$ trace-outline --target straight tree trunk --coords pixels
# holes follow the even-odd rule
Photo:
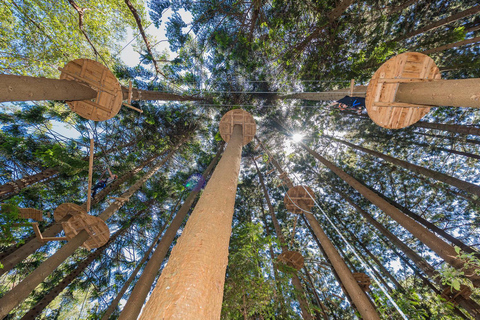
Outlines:
[[[146,210],[142,210],[129,220],[123,227],[110,237],[107,243],[88,255],[86,259],[77,264],[76,268],[72,271],[59,283],[53,288],[33,307],[20,319],[22,320],[35,320],[47,306],[74,280],[96,259],[101,256],[104,252],[118,237],[123,236],[127,232],[134,221],[146,212]]]
[[[441,281],[441,277],[437,271],[424,259],[393,234],[385,227],[376,220],[369,214],[361,208],[349,197],[335,188],[333,189],[344,198],[370,225],[378,230],[384,236],[391,241],[394,246],[400,250],[421,270],[431,279],[437,283],[441,288],[445,288]],[[476,319],[480,319],[480,307],[477,303],[470,299],[466,299],[459,295],[454,299],[458,303]],[[433,285],[429,286],[438,294],[442,294]],[[460,312],[454,311],[458,314]]]
[[[219,163],[190,217],[183,232],[172,251],[167,265],[164,269],[155,287],[140,316],[141,320],[160,319],[211,319],[220,317],[226,269],[228,261],[228,250],[240,167],[243,138],[242,125],[235,124],[224,154]],[[121,315],[119,319],[135,319]]]
[[[401,225],[423,243],[453,267],[458,270],[464,271],[467,278],[471,280],[475,287],[480,287],[480,276],[476,275],[474,268],[464,269],[465,262],[461,259],[457,257],[457,253],[453,247],[419,224],[419,223],[405,215],[405,214],[382,198],[378,196],[375,192],[370,189],[321,156],[316,152],[307,147],[306,145],[300,142],[299,144],[309,153],[326,166],[338,176],[359,192],[366,198],[394,220]]]
[[[195,188],[187,197],[163,236],[134,287],[126,304],[123,308],[119,318],[129,319],[136,319],[138,316],[161,266],[172,243],[179,229],[191,208],[200,190]],[[219,160],[223,149],[223,142],[219,147],[217,153],[209,165],[204,172],[202,176],[206,180]],[[119,293],[116,300],[116,303],[112,303],[101,320],[107,320],[109,316],[113,313],[120,299],[124,295]]]
[[[4,267],[0,271],[0,275],[1,275],[9,271],[45,244],[39,240],[34,235],[29,238],[25,244],[16,248],[7,255],[2,258],[1,262]],[[93,206],[99,203],[111,192],[116,190],[126,181],[134,176],[146,166],[160,156],[153,156],[139,166],[123,175],[108,185],[97,194],[95,198],[91,199],[91,205]],[[53,237],[62,231],[62,224],[58,222],[52,224],[44,230],[42,234],[46,237]],[[86,202],[81,207],[86,210]],[[65,217],[64,220],[68,220],[69,217]]]
[[[321,310],[322,316],[324,320],[329,320],[329,319],[324,308],[322,303],[319,297],[313,282],[309,271],[308,270],[306,266],[303,267],[303,268],[305,272],[307,280],[310,285],[316,300],[318,306]]]
[[[75,237],[70,240],[62,247],[38,267],[13,289],[0,298],[0,319],[3,319],[11,310],[24,301],[37,286],[74,252],[79,247],[90,237],[86,230],[81,230]],[[173,156],[175,152],[182,143],[174,147],[164,159],[147,172],[144,176],[125,192],[121,195],[120,199],[111,204],[106,210],[101,213],[98,217],[105,221],[121,208],[126,201],[152,176]]]
[[[186,96],[169,93],[156,91],[151,91],[136,89],[132,89],[132,100],[150,100],[173,101],[198,101],[205,100],[205,98],[200,97]],[[128,88],[122,87],[122,92],[124,100],[128,99],[128,95],[129,93]]]
[[[475,14],[480,12],[480,5],[474,5],[473,7],[463,11],[459,12],[448,17],[440,20],[418,29],[408,33],[400,37],[398,37],[390,42],[396,42],[404,40],[426,32],[431,31],[450,23],[458,20]]]
[[[342,140],[324,135],[329,139],[341,143],[355,149],[374,156],[411,171],[417,173],[453,186],[457,188],[465,191],[480,197],[480,186],[455,178],[445,174],[410,163],[406,161],[395,158],[370,149],[365,148]]]
[[[416,134],[431,137],[450,140],[462,142],[474,144],[476,145],[480,145],[480,141],[472,139],[463,139],[459,137],[452,137],[441,135],[431,134],[420,132],[413,132]]]
[[[60,170],[59,166],[54,168],[48,168],[38,173],[31,175],[25,176],[20,179],[0,185],[0,200],[4,200],[17,194],[27,187],[39,182],[50,180],[57,178],[60,173],[61,168]],[[119,147],[120,149],[128,147],[136,143],[136,141],[134,141]],[[83,160],[88,161],[89,157],[84,157]],[[112,150],[107,150],[107,154]],[[95,156],[102,154],[101,152]]]
[[[151,253],[157,244],[168,222],[171,218],[175,210],[172,210],[170,216],[164,224],[154,239],[142,258],[138,263],[136,267],[131,274],[127,280],[117,294],[115,298],[111,303],[103,315],[101,319],[104,320],[108,320],[115,310],[117,308],[118,304],[127,290],[130,285],[135,279],[138,273],[142,267],[148,259]]]
[[[269,194],[264,182],[263,176],[258,167],[256,162],[254,158],[252,158],[256,168],[259,179],[266,201],[269,211],[276,233],[278,239],[281,245],[282,253],[287,252],[288,250],[287,244],[281,230],[280,226],[276,217],[274,209],[271,203]],[[301,312],[303,320],[304,319],[314,320],[309,309],[308,301],[306,299],[306,295],[297,273],[292,271],[290,274],[292,281],[292,283],[295,289],[295,294],[300,305]]]
[[[336,249],[330,240],[326,235],[318,222],[311,212],[309,212],[308,208],[301,208],[305,211],[304,215],[308,221],[307,225],[310,225],[314,235],[315,235],[321,244],[333,267],[337,272],[345,288],[349,293],[359,313],[366,319],[380,319],[378,314],[365,293],[360,287],[354,278],[352,273],[348,268]],[[272,162],[277,169],[279,173],[283,175],[288,187],[292,188],[293,184],[286,174],[281,168],[271,155],[267,153]],[[300,202],[298,206],[302,207],[304,203]]]

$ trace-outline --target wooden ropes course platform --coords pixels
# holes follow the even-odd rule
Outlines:
[[[277,258],[278,261],[284,264],[297,270],[297,271],[303,268],[304,264],[304,258],[299,252],[295,251],[283,251]]]
[[[43,211],[41,210],[36,209],[32,208],[19,208],[19,217],[25,219],[32,219],[38,221],[43,221]]]
[[[220,134],[224,141],[228,143],[233,132],[234,126],[238,124],[242,126],[243,130],[243,145],[245,145],[252,141],[255,135],[256,131],[256,123],[252,115],[244,110],[240,109],[234,109],[226,113],[222,118],[219,125]]]
[[[285,207],[289,211],[296,214],[302,214],[306,211],[310,211],[315,204],[314,199],[314,193],[312,189],[308,187],[304,186],[296,186],[289,189],[287,193],[284,198]]]
[[[398,55],[384,63],[375,73],[371,79],[367,89],[365,105],[369,116],[376,124],[385,128],[392,129],[398,129],[406,127],[415,123],[429,112],[430,106],[397,102],[395,100],[397,91],[400,84],[405,83],[432,81],[441,79],[441,75],[439,69],[431,58],[424,54],[413,52],[408,52]]]
[[[77,59],[67,63],[64,68],[58,68],[61,72],[60,79],[73,80],[83,83],[89,86],[97,92],[96,98],[92,100],[66,101],[72,111],[87,119],[97,121],[102,121],[107,120],[115,116],[119,111],[122,105],[123,96],[120,84],[112,72],[108,68],[97,62],[89,59]]]

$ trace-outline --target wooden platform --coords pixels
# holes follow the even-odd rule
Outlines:
[[[66,222],[62,223],[64,231],[66,236],[69,240],[76,236],[81,230],[86,230],[90,236],[88,240],[84,242],[82,246],[89,250],[100,247],[105,244],[109,240],[110,234],[109,229],[105,222],[101,219],[97,217],[86,214],[80,214],[82,215],[77,215],[71,218]]]
[[[122,105],[123,95],[120,84],[114,75],[108,68],[97,62],[89,59],[77,59],[69,62],[64,68],[58,68],[62,71],[60,79],[74,80],[84,83],[88,85],[97,91],[97,97],[91,101],[90,100],[74,101],[67,101],[67,103],[72,110],[84,118],[96,121],[102,121],[107,120],[115,116],[119,111]]]
[[[308,187],[304,186],[296,186],[289,189],[287,193],[284,198],[284,203],[287,210],[291,212],[296,214],[300,214],[305,213],[304,210],[310,211],[315,204],[314,199],[314,193],[312,189]]]
[[[285,251],[280,254],[277,258],[278,261],[284,264],[297,270],[299,270],[303,268],[304,264],[304,258],[299,252],[295,251]]]
[[[398,86],[402,83],[425,81],[429,81],[442,78],[439,69],[431,58],[424,54],[413,52],[407,52],[396,56],[383,64],[374,74],[368,86],[366,96],[366,108],[369,116],[375,123],[385,128],[392,129],[398,129],[406,127],[415,123],[430,111],[430,106],[408,104],[395,102],[395,97]]]
[[[64,203],[60,205],[59,205],[54,212],[54,217],[55,221],[59,222],[68,214],[73,217],[74,216],[83,214],[87,214],[87,212],[81,207],[73,203]]]
[[[219,125],[219,129],[221,136],[225,142],[229,141],[232,133],[234,125],[238,124],[242,125],[243,129],[243,145],[245,145],[252,141],[255,135],[256,131],[256,123],[252,115],[244,110],[240,109],[234,109],[226,113],[222,118]]]
[[[365,292],[367,292],[370,290],[371,280],[369,276],[363,273],[353,273],[353,276],[359,285],[361,289]]]
[[[43,211],[41,210],[36,209],[32,208],[19,208],[19,217],[25,219],[32,219],[38,221],[43,221]]]

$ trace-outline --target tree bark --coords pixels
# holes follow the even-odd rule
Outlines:
[[[38,267],[13,289],[0,298],[0,319],[2,319],[14,308],[26,299],[32,291],[79,247],[89,238],[89,234],[83,230],[70,240],[61,248]],[[151,169],[138,181],[124,193],[119,197],[123,200],[118,200],[111,204],[106,210],[101,213],[98,217],[105,221],[123,206],[136,191],[172,157],[176,150],[181,145],[176,145],[162,161]]]
[[[85,100],[90,100],[96,98],[97,92],[93,89],[76,81],[53,79],[1,74],[0,77],[0,102],[27,101],[56,100],[64,101]]]
[[[430,129],[440,130],[450,132],[467,135],[473,135],[480,136],[480,128],[475,127],[473,126],[453,124],[429,123],[431,122],[429,122],[420,121],[414,124],[413,125],[413,126],[425,128]]]
[[[223,156],[219,163],[189,219],[183,232],[172,251],[167,265],[164,269],[155,287],[140,316],[142,320],[159,319],[211,319],[220,317],[222,302],[226,268],[228,261],[228,250],[241,158],[243,139],[242,126],[236,124]],[[120,319],[134,319],[120,315]]]
[[[179,229],[192,206],[200,190],[194,189],[187,197],[163,236],[157,247],[152,255],[140,277],[136,283],[129,298],[120,315],[119,319],[137,319],[138,316],[160,268],[173,241]],[[220,158],[224,145],[222,142],[214,158],[204,172],[202,176],[206,180],[214,168]],[[113,302],[109,309],[114,308],[108,311],[102,318],[102,320],[107,320],[109,311],[113,312],[116,307]],[[120,293],[118,298],[121,298]]]
[[[476,275],[474,268],[464,269],[464,261],[458,258],[455,249],[447,243],[406,215],[398,209],[379,196],[373,191],[318,154],[309,148],[304,143],[298,143],[308,152],[337,175],[383,211],[386,214],[401,225],[407,230],[441,257],[449,264],[458,270],[464,271],[467,278],[471,280],[475,287],[480,287],[480,276]]]
[[[396,42],[404,40],[426,32],[431,31],[450,23],[458,20],[475,14],[480,12],[480,5],[474,5],[473,7],[463,11],[459,12],[448,17],[440,20],[418,29],[396,38],[390,42]]]
[[[19,263],[45,244],[41,241],[40,241],[33,235],[25,244],[17,248],[9,254],[2,258],[1,262],[5,268],[0,269],[0,275],[1,275],[9,271]],[[158,157],[157,155],[147,160],[139,166],[123,175],[118,179],[117,179],[100,191],[91,201],[91,205],[93,206],[99,203],[111,192],[116,190],[126,181],[134,176]],[[42,232],[43,236],[48,237],[53,237],[62,231],[62,223],[57,222],[53,223]],[[86,210],[86,202],[81,207]],[[67,216],[64,221],[68,220]]]
[[[385,160],[393,164],[404,168],[411,171],[445,183],[480,197],[480,187],[474,184],[452,177],[443,173],[439,172],[416,165],[403,160],[398,159],[391,156],[386,155],[379,152],[356,145],[349,142],[325,135],[328,139],[341,143],[355,149],[374,156]]]
[[[258,178],[264,194],[272,221],[273,222],[277,237],[280,242],[282,252],[288,251],[288,247],[275,214],[273,206],[271,203],[269,194],[264,182],[263,176],[258,167],[256,162],[254,158],[252,158],[254,164],[257,171]],[[308,301],[306,299],[306,295],[297,273],[292,271],[290,275],[292,280],[292,283],[295,289],[295,294],[300,305],[301,312],[303,320],[304,319],[314,320],[309,309]]]

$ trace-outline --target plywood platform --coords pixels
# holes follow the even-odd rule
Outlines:
[[[78,215],[71,218],[66,222],[62,223],[67,239],[71,239],[77,235],[81,231],[85,229],[90,236],[88,240],[84,242],[82,246],[90,250],[94,248],[97,248],[105,244],[109,240],[110,234],[109,229],[105,222],[101,219],[97,217],[86,214]]]
[[[369,116],[375,123],[385,128],[394,129],[398,129],[406,127],[417,122],[430,111],[430,106],[418,105],[395,102],[395,97],[398,87],[402,83],[425,81],[431,81],[442,78],[439,69],[431,58],[424,54],[413,52],[406,52],[395,57],[389,60],[378,69],[373,76],[367,88],[366,101],[366,108]]]
[[[308,187],[304,186],[296,186],[289,189],[287,193],[284,198],[285,207],[289,211],[296,214],[301,214],[306,212],[304,210],[310,211],[315,204],[314,199],[314,194],[312,189]]]
[[[221,136],[225,142],[229,141],[232,133],[234,125],[238,124],[243,126],[243,145],[248,144],[254,138],[256,131],[256,123],[252,115],[244,110],[240,109],[235,109],[226,113],[222,118],[219,125],[219,129]]]
[[[299,270],[303,268],[304,264],[304,258],[299,252],[295,251],[285,251],[280,254],[277,258],[278,261],[284,264],[297,270]]]
[[[84,118],[96,121],[103,121],[111,118],[118,114],[122,104],[123,96],[120,84],[114,75],[108,68],[97,62],[89,59],[77,59],[68,63],[64,68],[60,68],[61,72],[60,79],[75,80],[86,84],[97,91],[97,97],[91,101],[90,100],[74,101],[67,101],[67,103],[72,110]]]

